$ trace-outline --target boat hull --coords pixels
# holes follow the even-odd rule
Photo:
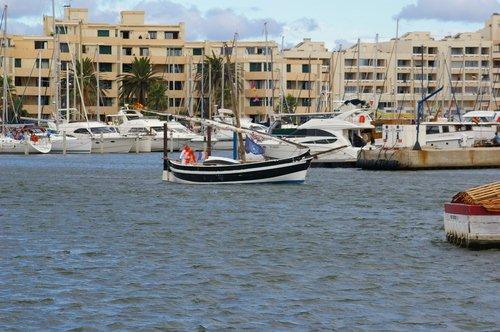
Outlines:
[[[64,153],[64,144],[66,144],[66,153],[73,154],[87,154],[91,153],[92,143],[89,138],[82,138],[66,137],[66,143],[64,143],[64,139],[62,138],[51,139],[52,145],[51,153]]]
[[[244,164],[217,166],[198,166],[182,165],[176,162],[165,160],[164,167],[163,179],[170,182],[188,184],[241,184],[264,183],[297,183],[304,182],[312,159],[301,156],[301,157],[270,161],[258,162]]]
[[[46,154],[50,152],[52,148],[51,142],[45,139],[42,139],[37,142],[36,143],[30,140],[16,140],[8,138],[0,138],[0,153],[3,154]]]
[[[130,151],[132,153],[147,153],[152,152],[152,139],[149,137],[134,137],[134,142]]]
[[[92,144],[91,153],[129,153],[134,143],[134,138],[92,138]]]
[[[480,205],[474,205],[454,203],[445,204],[444,221],[444,226],[447,240],[451,243],[464,247],[473,249],[494,248],[500,248],[500,213],[490,212]]]

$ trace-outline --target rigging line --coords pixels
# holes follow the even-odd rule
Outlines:
[[[28,87],[29,86],[25,85],[22,93],[20,97],[20,103],[16,106],[19,106],[16,108],[13,102],[13,100],[12,102],[14,106],[13,108],[14,110],[15,115],[18,116],[18,114],[26,96],[26,91]],[[32,77],[32,75],[41,52],[41,49],[38,53],[37,57],[34,62],[29,74],[28,78],[31,79]],[[11,94],[11,99],[12,99],[12,95]]]
[[[384,79],[382,89],[382,91],[379,96],[377,103],[376,114],[378,113],[380,103],[382,98],[383,92],[384,88],[385,89],[388,78],[389,67],[393,57],[397,41],[395,41],[395,42],[393,45],[389,59],[389,60],[386,65],[386,70],[384,74]],[[397,59],[394,60],[397,61]]]

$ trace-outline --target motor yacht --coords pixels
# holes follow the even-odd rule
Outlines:
[[[355,165],[359,151],[366,145],[370,143],[369,134],[374,128],[370,123],[371,119],[367,114],[363,114],[362,117],[348,121],[340,117],[326,118],[314,118],[297,127],[297,129],[289,135],[285,136],[286,140],[300,145],[303,147],[288,144],[271,140],[267,140],[257,143],[264,147],[264,155],[269,158],[281,159],[296,154],[306,147],[310,149],[311,155],[315,156],[312,163],[313,166],[334,167],[351,167]]]

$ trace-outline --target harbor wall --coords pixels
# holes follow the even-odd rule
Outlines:
[[[423,169],[485,168],[495,168],[500,167],[500,147],[489,147],[485,148],[472,148],[450,149],[445,150],[431,149],[413,150],[409,148],[403,149],[384,149],[362,150],[358,157],[357,166],[363,169],[382,170],[400,170]]]

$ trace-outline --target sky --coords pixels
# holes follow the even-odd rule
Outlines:
[[[267,22],[269,38],[280,42],[284,36],[285,46],[291,46],[306,38],[324,42],[329,49],[335,49],[342,45],[346,47],[354,43],[359,38],[363,41],[373,41],[378,32],[380,40],[388,40],[396,35],[396,19],[400,20],[400,34],[411,31],[429,31],[437,38],[462,32],[479,30],[484,26],[484,22],[494,12],[500,12],[500,0],[307,0],[182,0],[56,0],[56,16],[61,17],[64,5],[70,4],[74,7],[88,7],[91,21],[115,23],[119,21],[119,10],[146,10],[146,23],[169,23],[186,22],[187,40],[231,40],[236,32],[241,40],[264,40],[264,23]],[[20,34],[41,34],[42,15],[51,15],[51,0],[0,0],[8,6],[8,32]]]

